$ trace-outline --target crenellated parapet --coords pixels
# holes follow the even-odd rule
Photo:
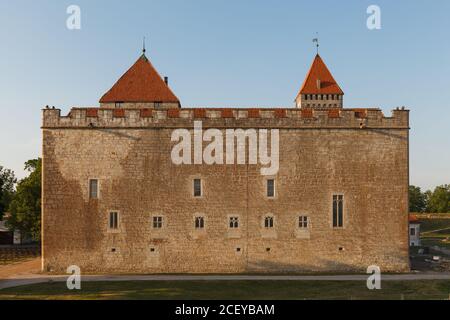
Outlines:
[[[204,127],[225,128],[229,127],[250,128],[290,128],[331,129],[336,128],[383,129],[409,129],[409,111],[404,108],[393,109],[391,117],[386,117],[380,109],[373,108],[367,109],[344,109],[334,108],[330,109],[264,108],[192,108],[159,110],[150,108],[131,109],[127,108],[106,109],[102,108],[73,108],[67,116],[61,116],[61,109],[43,109],[43,115],[42,128],[49,128],[171,128],[192,127],[194,121],[202,121]]]

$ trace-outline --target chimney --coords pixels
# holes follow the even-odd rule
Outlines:
[[[168,77],[166,77],[168,76],[164,77],[164,81],[167,86],[168,84]]]
[[[321,87],[321,80],[319,79],[317,79],[317,89],[319,89],[320,91]]]

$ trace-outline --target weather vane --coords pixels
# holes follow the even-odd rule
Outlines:
[[[315,38],[312,40],[316,45],[317,54],[319,54],[319,42],[318,33],[315,34],[317,34],[316,38]]]
[[[145,41],[145,35],[143,38],[143,52],[145,55],[146,50]]]

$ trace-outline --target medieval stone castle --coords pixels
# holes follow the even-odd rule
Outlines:
[[[377,108],[344,109],[343,92],[318,54],[314,60],[292,108],[253,109],[237,108],[182,108],[181,102],[169,88],[167,78],[163,80],[144,53],[136,62],[99,101],[101,106],[93,108],[73,108],[66,117],[57,109],[43,109],[43,141],[42,252],[43,271],[65,272],[68,266],[77,265],[83,272],[146,273],[233,273],[335,271],[365,271],[369,265],[378,265],[382,271],[402,272],[409,270],[408,231],[408,153],[409,111],[397,107],[388,118]],[[258,130],[277,130],[279,137],[278,149],[279,169],[274,175],[261,175],[261,163],[239,162],[219,164],[193,163],[189,165],[174,163],[171,158],[174,144],[172,133],[179,128],[191,133],[199,120],[204,130],[215,129],[225,134],[227,129]]]

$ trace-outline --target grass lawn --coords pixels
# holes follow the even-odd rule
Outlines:
[[[450,228],[450,219],[448,218],[421,218],[423,217],[419,218],[421,225],[421,232],[425,232],[439,229]]]
[[[426,246],[430,247],[437,246],[448,249],[450,249],[450,242],[446,241],[442,241],[444,240],[441,238],[437,238],[431,237],[429,238],[421,238],[421,245],[422,247]]]
[[[154,299],[198,299],[202,300],[217,299],[260,299],[267,300],[288,299],[292,300],[303,299],[440,299],[449,299],[450,289],[450,280],[423,280],[419,281],[382,281],[382,290],[368,290],[364,281],[138,281],[116,282],[83,282],[81,291],[69,291],[64,282],[45,283],[0,290],[0,300],[9,299]]]
[[[442,218],[430,218],[420,217],[421,227],[421,240],[422,246],[438,246],[446,248],[450,248],[450,241],[445,239],[450,239],[450,219]],[[445,230],[439,230],[443,228]],[[438,230],[440,231],[433,231]]]

